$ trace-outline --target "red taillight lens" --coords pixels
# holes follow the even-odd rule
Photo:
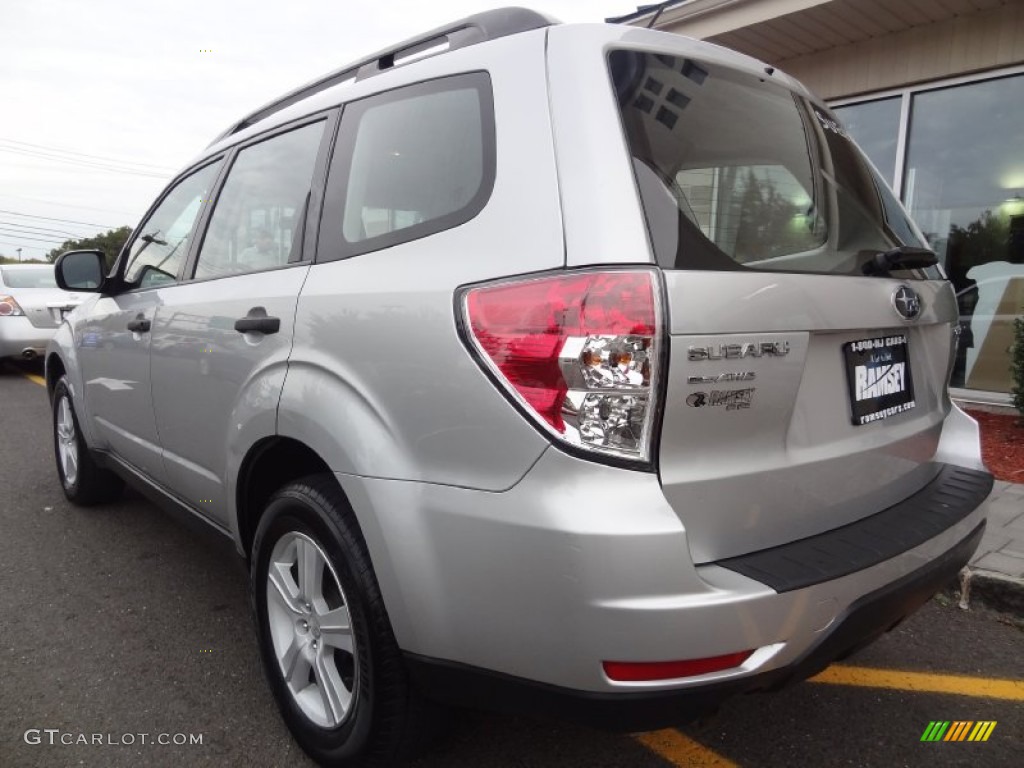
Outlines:
[[[737,667],[747,660],[753,654],[753,650],[724,655],[698,659],[664,662],[603,662],[604,671],[610,680],[622,682],[634,682],[666,680],[695,676]]]
[[[23,311],[19,305],[15,300],[13,296],[7,295],[0,295],[0,316],[18,316],[23,315]]]
[[[465,319],[471,338],[487,364],[510,390],[552,434],[573,445],[629,459],[649,460],[649,446],[658,351],[658,284],[653,270],[572,273],[472,288],[464,296]]]

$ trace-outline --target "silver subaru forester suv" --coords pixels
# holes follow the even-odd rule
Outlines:
[[[980,461],[977,427],[947,397],[959,326],[953,291],[916,226],[825,105],[779,70],[721,48],[666,33],[605,25],[560,25],[532,11],[509,9],[476,15],[351,65],[277,99],[231,126],[170,184],[143,219],[108,275],[95,251],[66,253],[56,267],[61,285],[92,296],[69,315],[46,352],[58,472],[68,499],[84,505],[114,498],[126,480],[163,505],[230,538],[248,564],[259,643],[270,688],[298,744],[322,764],[390,764],[415,747],[443,703],[549,714],[621,729],[650,729],[691,719],[732,695],[805,678],[891,628],[954,577],[976,548],[985,524],[980,507],[993,482]]]

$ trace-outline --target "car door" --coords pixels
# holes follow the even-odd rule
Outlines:
[[[185,264],[200,211],[214,184],[221,166],[221,159],[215,159],[172,185],[137,229],[123,252],[119,269],[122,279],[117,293],[99,296],[79,323],[76,343],[84,384],[84,400],[95,426],[97,448],[110,450],[157,482],[162,482],[165,476],[152,404],[150,369],[151,324],[161,299],[160,287],[177,282]]]
[[[152,367],[155,419],[162,446],[168,487],[182,499],[217,522],[226,523],[229,465],[257,438],[274,433],[277,403],[283,384],[292,341],[296,302],[309,268],[303,242],[311,210],[318,210],[317,176],[322,177],[331,117],[323,115],[258,138],[238,149],[216,198],[203,240],[186,269],[187,279],[161,292],[152,329]]]

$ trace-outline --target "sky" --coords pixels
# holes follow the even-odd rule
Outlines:
[[[232,122],[286,91],[369,54],[440,25],[477,12],[515,3],[483,0],[380,0],[358,3],[341,0],[179,0],[156,2],[123,0],[0,0],[0,256],[40,258],[66,240],[126,225],[134,227],[167,182]],[[635,11],[636,3],[619,0],[542,0],[529,6],[566,22],[594,22]]]

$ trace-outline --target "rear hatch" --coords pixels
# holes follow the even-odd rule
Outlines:
[[[75,307],[82,300],[79,295],[58,289],[54,275],[54,267],[50,265],[21,265],[0,267],[0,294],[13,296],[29,321],[36,328],[46,329],[59,327],[62,317],[61,312]]]
[[[882,180],[828,109],[769,68],[752,71],[671,52],[612,49],[608,61],[653,251],[664,270],[670,330],[670,360],[658,459],[664,492],[686,526],[696,562],[719,560],[821,533],[882,510],[916,492],[938,473],[932,460],[949,403],[946,393],[957,316],[954,298],[922,236]]]

